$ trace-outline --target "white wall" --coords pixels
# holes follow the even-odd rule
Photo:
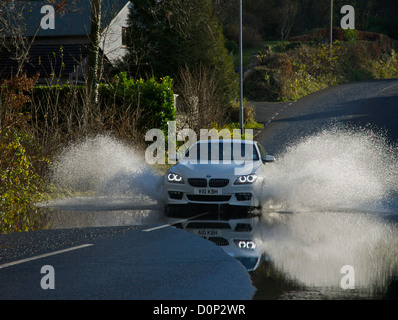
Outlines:
[[[101,39],[101,47],[104,53],[111,63],[114,64],[118,60],[122,59],[125,54],[127,49],[122,45],[122,27],[127,27],[127,21],[129,10],[131,4],[129,1],[111,22],[109,26],[102,32]]]

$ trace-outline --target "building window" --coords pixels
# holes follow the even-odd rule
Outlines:
[[[123,46],[127,46],[127,27],[122,27],[122,44]]]

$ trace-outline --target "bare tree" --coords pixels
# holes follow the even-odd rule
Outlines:
[[[25,22],[25,15],[33,10],[34,2],[27,1],[2,0],[0,3],[0,50],[6,50],[10,53],[10,57],[17,62],[17,71],[9,76],[21,76],[23,72],[23,68],[29,60],[29,53],[36,39],[38,33],[41,27],[41,21],[37,21],[37,25],[32,27],[35,28],[31,36],[27,28],[33,26],[27,26]],[[69,0],[69,5],[67,10],[68,0],[48,0],[49,3],[54,6],[54,12],[61,16],[63,15],[68,11],[73,11],[79,6],[76,4],[82,0]]]
[[[91,0],[91,32],[89,37],[90,39],[89,51],[88,64],[88,73],[87,88],[88,98],[93,107],[98,101],[98,75],[99,53],[100,36],[101,14],[101,10],[102,0]]]
[[[180,94],[178,106],[178,110],[180,115],[179,126],[183,127],[193,128],[197,133],[202,128],[207,128],[214,124],[220,124],[224,123],[227,115],[227,110],[222,104],[222,90],[216,76],[216,71],[202,65],[195,70],[191,70],[186,66],[180,69],[179,74],[180,81],[176,85],[176,91]]]
[[[17,8],[13,0],[0,1],[0,51],[7,50],[11,58],[16,62],[17,68],[12,76],[19,75],[27,58],[27,53],[29,45],[29,39],[23,35],[26,33],[26,26],[21,8]],[[25,3],[23,7],[29,6],[29,3]]]
[[[285,42],[288,38],[295,21],[297,14],[299,6],[298,0],[283,0],[279,11],[280,13],[281,19],[280,28],[281,40]]]

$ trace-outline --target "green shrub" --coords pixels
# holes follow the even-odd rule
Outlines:
[[[357,31],[354,29],[345,29],[344,32],[344,36],[346,41],[349,42],[353,42],[357,40]]]
[[[128,79],[126,71],[115,76],[115,81],[109,85],[100,85],[99,91],[101,99],[106,106],[112,105],[119,109],[120,113],[119,115],[124,116],[129,109],[139,114],[136,124],[141,131],[145,131],[154,128],[158,128],[167,133],[167,122],[175,120],[174,93],[172,89],[173,80],[169,77],[164,77],[157,81],[153,78],[148,80],[138,79]]]
[[[260,65],[251,70],[245,79],[244,86],[245,94],[248,99],[257,100],[276,101],[280,100],[282,96],[290,96],[290,82],[294,74],[292,68],[292,64],[287,53],[277,53],[271,53],[261,58]]]
[[[341,74],[342,70],[341,66],[345,61],[344,51],[339,42],[335,42],[332,47],[326,44],[319,44],[315,46],[305,47],[295,51],[290,55],[290,59],[294,76],[291,78],[290,85],[290,92],[286,95],[281,95],[280,100],[288,100],[297,99],[301,97],[324,88],[328,86],[338,84],[342,79]]]
[[[389,78],[393,78],[398,77],[398,56],[394,50],[393,50],[389,53],[385,52],[380,58],[375,61],[374,62],[373,67],[373,71],[376,78],[383,78],[381,79]]]
[[[157,81],[153,78],[146,80],[128,79],[126,73],[119,73],[111,84],[99,84],[99,109],[84,109],[90,107],[86,103],[86,86],[59,85],[53,86],[38,86],[33,89],[32,102],[26,106],[26,111],[33,115],[40,128],[67,133],[77,130],[88,133],[102,130],[109,131],[117,131],[117,134],[126,136],[134,132],[143,132],[152,128],[159,128],[166,131],[168,121],[175,119],[174,96],[171,78],[165,77]],[[88,130],[84,130],[82,122],[83,114],[98,121]]]
[[[29,135],[11,129],[6,131],[0,131],[0,152],[1,156],[0,163],[0,233],[6,233],[20,231],[26,231],[34,229],[40,226],[42,222],[39,218],[38,212],[34,205],[38,201],[42,199],[42,193],[44,189],[44,182],[34,168],[31,158],[29,157],[23,144],[30,139]],[[43,159],[35,159],[38,161],[43,161]]]
[[[243,119],[245,124],[255,124],[255,112],[253,106],[249,104],[247,100],[245,99],[244,98],[243,105]],[[240,103],[236,100],[231,106],[230,115],[231,121],[234,123],[239,123],[240,121]]]

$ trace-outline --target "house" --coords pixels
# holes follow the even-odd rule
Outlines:
[[[17,24],[21,34],[27,41],[15,45],[16,39],[0,25],[0,38],[3,42],[3,47],[0,46],[0,79],[8,78],[17,73],[20,63],[24,57],[22,52],[28,52],[22,67],[23,73],[32,76],[38,72],[40,73],[39,83],[53,84],[55,80],[62,82],[85,83],[87,72],[88,50],[90,42],[89,37],[91,30],[91,1],[83,0],[59,1],[12,1],[6,11],[9,17],[18,16],[21,20]],[[126,54],[126,48],[123,41],[126,28],[129,9],[131,3],[127,0],[102,0],[100,55],[101,68],[100,72],[107,68],[114,66]]]

